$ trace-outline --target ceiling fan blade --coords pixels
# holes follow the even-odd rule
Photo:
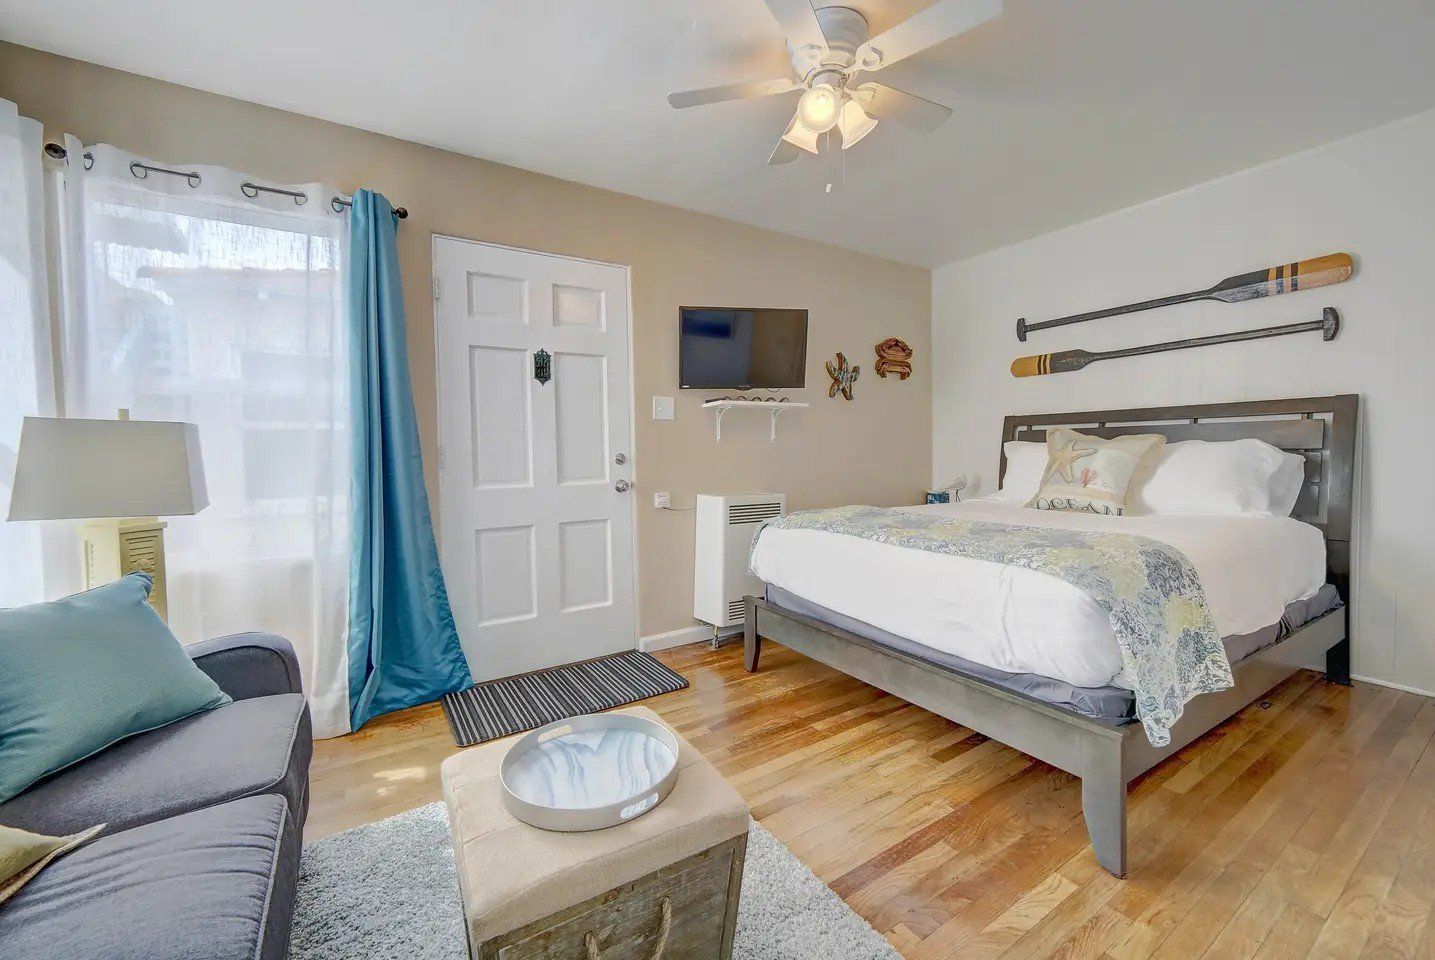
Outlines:
[[[667,99],[671,106],[679,109],[727,101],[763,97],[787,92],[798,89],[800,85],[789,79],[788,78],[742,82],[679,92],[669,94]]]
[[[877,70],[965,32],[1002,14],[1002,0],[938,0],[905,21],[862,44],[856,54],[857,69]]]
[[[766,4],[781,27],[791,47],[795,50],[808,46],[813,46],[826,50],[826,40],[810,0],[766,0]]]
[[[858,101],[866,113],[881,120],[890,119],[905,126],[924,132],[932,132],[953,115],[952,109],[943,105],[894,88],[885,84],[872,82],[860,85]]]

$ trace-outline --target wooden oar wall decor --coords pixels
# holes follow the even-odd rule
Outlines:
[[[1325,341],[1333,340],[1339,332],[1340,319],[1335,307],[1326,307],[1320,320],[1289,324],[1106,351],[1093,352],[1077,349],[1017,358],[1011,364],[1012,376],[1027,377],[1080,370],[1089,364],[1097,361],[1150,354],[1212,345],[1290,335],[1305,332],[1320,331]]]
[[[1272,267],[1226,278],[1210,288],[1029,324],[1024,317],[1016,322],[1017,339],[1025,343],[1028,333],[1044,329],[1133,313],[1171,305],[1200,300],[1214,300],[1233,303],[1335,284],[1346,280],[1352,275],[1353,261],[1349,253],[1336,253],[1325,256]]]

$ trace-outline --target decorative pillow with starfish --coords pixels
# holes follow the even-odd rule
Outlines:
[[[1053,428],[1047,432],[1048,460],[1039,491],[1026,505],[1040,509],[1122,515],[1126,513],[1130,486],[1139,469],[1165,444],[1165,437],[1157,434],[1124,436],[1112,439],[1097,438],[1066,428]]]

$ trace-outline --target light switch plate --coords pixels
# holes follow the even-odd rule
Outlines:
[[[662,396],[653,396],[653,420],[674,420],[674,398]]]

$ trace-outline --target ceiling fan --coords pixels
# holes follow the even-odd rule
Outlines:
[[[880,119],[889,119],[927,133],[951,117],[952,109],[879,82],[860,82],[860,72],[874,72],[982,24],[1002,13],[1001,0],[938,0],[905,21],[872,38],[866,18],[854,8],[831,5],[814,10],[809,0],[764,0],[786,34],[792,62],[792,77],[743,82],[669,94],[668,103],[679,109],[731,100],[763,97],[803,90],[794,114],[768,161],[769,165],[790,163],[804,151],[816,155],[821,150],[821,138],[837,129],[843,150],[851,147],[873,130]]]

